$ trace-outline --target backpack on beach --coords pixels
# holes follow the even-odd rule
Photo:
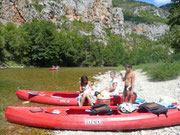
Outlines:
[[[139,106],[139,111],[145,111],[150,112],[157,115],[159,117],[160,114],[164,114],[167,116],[165,117],[169,117],[167,115],[168,110],[169,109],[164,106],[153,102],[151,103],[144,103]]]

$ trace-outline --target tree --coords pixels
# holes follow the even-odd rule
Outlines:
[[[122,38],[116,35],[110,34],[112,35],[109,35],[108,45],[105,48],[104,58],[105,60],[105,65],[110,66],[108,65],[113,66],[115,65],[116,66],[119,64],[125,64],[125,59],[126,53],[125,49],[123,45],[123,41]]]
[[[28,36],[26,31],[21,27],[17,27],[15,24],[11,23],[7,23],[6,27],[5,28],[4,34],[5,42],[5,55],[6,61],[14,61],[20,64],[25,63],[26,65],[29,61],[29,58],[27,56],[29,50],[30,44],[30,40],[29,36]]]
[[[0,65],[3,61],[4,63],[4,50],[5,44],[4,33],[5,27],[0,21]]]
[[[54,43],[57,32],[55,24],[54,24],[50,21],[42,20],[38,21],[36,20],[30,23],[26,23],[23,27],[28,33],[28,34],[31,38],[31,51],[29,52],[29,56],[31,59],[31,63],[32,65],[45,66],[49,66],[53,64],[55,56],[56,56],[56,48],[53,47],[56,47]]]
[[[176,53],[180,52],[180,0],[172,0],[172,1],[174,4],[173,8],[170,11],[171,14],[169,18],[170,18],[169,22],[168,22],[170,26],[170,33],[172,38],[170,39],[170,43],[172,47],[173,48],[174,48]]]

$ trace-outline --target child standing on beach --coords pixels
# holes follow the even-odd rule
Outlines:
[[[126,64],[125,67],[126,72],[124,78],[123,75],[120,71],[120,74],[123,81],[125,81],[125,85],[123,93],[123,102],[125,102],[126,97],[128,98],[128,102],[132,103],[132,98],[131,98],[133,94],[134,90],[135,75],[132,71],[132,65],[130,64]]]

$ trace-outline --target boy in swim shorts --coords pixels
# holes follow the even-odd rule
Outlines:
[[[125,85],[123,93],[123,99],[122,97],[124,103],[127,96],[128,100],[128,102],[132,103],[132,98],[131,98],[133,94],[134,90],[135,75],[132,71],[132,65],[128,64],[125,65],[125,68],[126,72],[124,77],[123,74],[120,72],[121,77],[124,82],[125,80]]]

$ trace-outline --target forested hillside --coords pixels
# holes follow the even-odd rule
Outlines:
[[[166,33],[165,28],[169,29],[167,24],[169,17],[167,19],[168,12],[145,3],[139,2],[120,0],[113,0],[111,4],[109,0],[105,1],[106,5],[105,7],[103,3],[88,1],[85,4],[84,1],[73,1],[76,3],[70,7],[63,7],[61,2],[68,5],[68,1],[50,1],[46,0],[42,1],[34,1],[24,3],[24,1],[18,0],[13,4],[16,4],[16,8],[7,9],[8,3],[1,2],[1,14],[0,19],[3,20],[0,24],[0,64],[3,66],[15,66],[19,65],[26,66],[49,66],[53,65],[70,66],[115,66],[130,63],[134,65],[163,61],[173,60],[175,56],[171,47],[171,43],[174,43],[173,48],[177,48],[175,43],[167,38],[167,33],[164,38],[163,36]],[[12,13],[13,12],[17,13],[15,17],[11,14],[12,21],[7,18],[7,14]],[[20,17],[22,20],[23,25],[15,25]],[[88,10],[80,10],[77,6],[88,7]],[[61,10],[61,17],[56,17],[60,12],[59,7]],[[4,23],[5,18],[10,23]],[[168,23],[174,27],[173,23]],[[93,4],[97,5],[96,9]],[[32,14],[24,14],[29,12]],[[85,12],[87,16],[83,16]],[[92,14],[94,18],[90,18]],[[124,20],[123,17],[122,11],[124,14]],[[174,51],[177,52],[178,48]],[[27,5],[24,8],[23,5]]]

